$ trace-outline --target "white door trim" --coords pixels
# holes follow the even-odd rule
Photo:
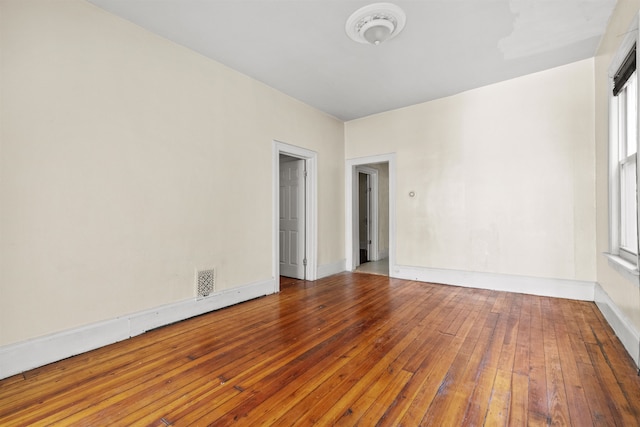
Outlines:
[[[377,261],[379,257],[378,242],[378,170],[365,166],[356,166],[356,172],[365,174],[369,176],[369,184],[371,188],[369,202],[370,213],[369,217],[370,223],[368,226],[369,230],[371,243],[368,246],[368,255],[370,261]],[[354,216],[359,218],[359,204],[355,204],[355,209]],[[356,234],[354,238],[359,242],[359,226],[354,229]],[[359,256],[356,260],[356,264],[359,264]]]
[[[306,198],[305,220],[306,224],[306,243],[305,248],[307,261],[306,270],[306,280],[316,280],[317,276],[317,153],[313,151],[275,140],[272,140],[272,263],[272,275],[275,280],[275,293],[280,291],[279,278],[279,159],[281,154],[306,160],[307,177],[305,190]]]
[[[356,234],[358,229],[357,202],[357,178],[357,174],[356,167],[363,165],[379,163],[388,163],[389,169],[389,273],[390,277],[395,277],[396,263],[396,153],[364,157],[346,160],[345,181],[345,244],[346,266],[347,271],[352,271],[356,268],[356,264],[359,242]]]

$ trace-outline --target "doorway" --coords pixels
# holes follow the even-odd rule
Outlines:
[[[306,243],[306,224],[305,220],[306,198],[305,190],[306,172],[306,160],[281,154],[279,158],[279,258],[280,276],[304,280],[306,276],[305,267],[307,263],[305,247]]]
[[[353,271],[387,275],[392,276],[395,259],[395,154],[391,154],[347,160],[346,169],[346,233],[345,237],[346,251],[346,267],[348,271]]]
[[[370,259],[371,231],[370,222],[371,204],[370,195],[371,190],[368,173],[358,172],[358,176],[359,184],[358,188],[359,210],[358,220],[359,224],[359,245],[360,251],[358,264],[367,263]]]
[[[358,182],[357,203],[359,255],[358,256],[357,265],[375,261],[385,257],[379,253],[379,243],[380,225],[378,220],[379,216],[379,199],[380,193],[378,184],[379,180],[379,169],[383,169],[384,176],[388,176],[386,164],[378,165],[365,165],[357,166],[356,170]],[[388,230],[387,224],[383,224]],[[383,182],[387,183],[388,179]]]
[[[273,217],[272,234],[272,273],[276,292],[280,291],[280,275],[284,273],[288,276],[309,280],[316,280],[317,276],[317,153],[313,151],[274,140],[272,147],[272,213]],[[281,198],[281,181],[281,173],[288,169],[288,173],[293,173],[292,168],[297,170],[298,178],[296,183],[288,178],[282,183],[289,187],[286,191],[290,196]],[[287,261],[291,266],[295,265],[295,272],[287,267],[281,267],[281,260]],[[296,217],[297,226],[290,222],[291,217]],[[281,158],[285,167],[281,171]],[[286,254],[288,258],[280,256]],[[297,185],[297,190],[292,189]]]

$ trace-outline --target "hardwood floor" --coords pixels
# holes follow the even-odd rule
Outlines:
[[[149,332],[140,336],[0,381],[0,425],[181,426],[208,425],[328,425],[395,426],[566,425],[581,426],[599,425],[640,426],[640,380],[632,361],[593,303],[413,282],[372,275],[344,273],[312,283],[283,278],[281,292]]]

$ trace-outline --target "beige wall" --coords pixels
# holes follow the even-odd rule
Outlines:
[[[0,204],[0,346],[193,297],[195,268],[216,267],[218,289],[229,289],[272,277],[272,139],[318,151],[318,238],[319,266],[344,260],[344,124],[241,74],[158,37],[81,0],[5,0],[0,3],[1,68],[0,73]]]
[[[597,281],[613,301],[629,319],[638,331],[640,328],[640,294],[638,283],[633,283],[621,275],[610,266],[607,259],[603,254],[609,250],[609,236],[608,221],[609,217],[608,204],[609,193],[608,188],[608,123],[609,81],[608,70],[612,60],[625,36],[630,29],[630,25],[640,7],[640,1],[619,0],[615,11],[610,20],[606,34],[602,41],[595,60],[595,105],[596,117],[595,126],[597,185],[597,272]]]
[[[374,164],[366,165],[378,171],[378,249],[379,253],[384,253],[388,254],[389,246],[389,167],[388,163],[383,163],[379,164]]]
[[[593,59],[579,62],[474,90],[450,97],[348,122],[345,127],[346,158],[355,158],[397,152],[397,265],[591,281],[595,280],[594,120]],[[407,195],[410,191],[417,193],[413,199]]]

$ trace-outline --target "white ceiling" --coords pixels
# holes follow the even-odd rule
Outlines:
[[[404,31],[395,38],[378,46],[363,45],[350,40],[345,33],[346,20],[354,10],[373,2],[352,0],[88,0],[93,3],[140,26],[209,57],[344,121],[459,93],[463,91],[580,60],[594,56],[616,0],[399,0],[392,1],[406,12],[407,20]]]

